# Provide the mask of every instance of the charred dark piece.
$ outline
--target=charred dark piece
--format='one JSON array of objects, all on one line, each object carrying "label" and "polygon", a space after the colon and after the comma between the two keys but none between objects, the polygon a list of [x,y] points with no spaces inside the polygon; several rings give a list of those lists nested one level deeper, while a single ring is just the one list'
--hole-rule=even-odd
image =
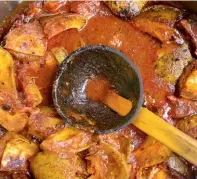
[{"label": "charred dark piece", "polygon": [[109,1],[105,2],[105,3],[114,14],[124,19],[130,19],[138,15],[144,6],[145,6],[146,2],[147,1]]}]

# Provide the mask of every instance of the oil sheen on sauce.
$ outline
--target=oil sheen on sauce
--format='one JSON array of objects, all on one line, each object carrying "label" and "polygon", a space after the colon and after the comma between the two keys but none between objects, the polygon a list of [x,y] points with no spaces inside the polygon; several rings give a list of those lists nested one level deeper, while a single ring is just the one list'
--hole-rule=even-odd
[{"label": "oil sheen on sauce", "polygon": [[106,45],[113,48],[120,50],[122,52],[131,60],[136,64],[142,76],[144,88],[144,93],[146,105],[151,108],[160,108],[163,110],[166,106],[166,96],[170,91],[168,85],[164,83],[156,76],[155,71],[156,52],[159,48],[159,42],[146,34],[141,32],[133,27],[130,23],[122,20],[112,15],[95,15],[90,18],[85,28],[80,31],[73,29],[68,30],[50,39],[48,43],[49,49],[54,46],[61,45],[67,50],[68,54],[77,49],[84,46],[89,45]]}]

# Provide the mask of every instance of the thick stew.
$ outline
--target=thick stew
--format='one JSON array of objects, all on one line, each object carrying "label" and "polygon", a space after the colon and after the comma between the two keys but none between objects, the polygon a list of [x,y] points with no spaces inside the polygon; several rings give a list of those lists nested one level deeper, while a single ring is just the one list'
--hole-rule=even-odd
[{"label": "thick stew", "polygon": [[74,2],[61,1],[57,2],[40,2],[30,2],[23,12],[16,15],[8,27],[0,26],[1,45],[0,50],[0,179],[191,179],[197,177],[197,168],[175,154],[168,148],[153,138],[142,132],[131,124],[117,132],[97,135],[67,125],[64,120],[59,117],[53,105],[52,98],[52,86],[59,64],[73,51],[88,45],[105,45],[119,50],[137,65],[143,78],[144,92],[144,106],[168,122],[195,139],[197,138],[197,15],[190,13],[177,3],[168,3],[137,1],[125,1],[102,2],[96,1]]}]

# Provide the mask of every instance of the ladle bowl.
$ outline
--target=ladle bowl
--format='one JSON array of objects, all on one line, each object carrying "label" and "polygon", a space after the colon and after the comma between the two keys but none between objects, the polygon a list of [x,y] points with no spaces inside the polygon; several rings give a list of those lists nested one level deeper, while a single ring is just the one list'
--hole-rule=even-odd
[{"label": "ladle bowl", "polygon": [[[134,119],[142,104],[143,98],[143,87],[140,74],[137,68],[124,54],[117,50],[104,46],[87,46],[76,51],[69,55],[60,66],[54,85],[53,92],[53,98],[55,106],[60,116],[70,124],[82,129],[86,129],[94,131],[96,133],[106,133],[115,131],[129,124]],[[130,112],[125,116],[120,116],[115,112],[105,105],[88,99],[86,92],[87,81],[95,77],[104,77],[117,90],[119,95],[132,101],[133,106]]]}]

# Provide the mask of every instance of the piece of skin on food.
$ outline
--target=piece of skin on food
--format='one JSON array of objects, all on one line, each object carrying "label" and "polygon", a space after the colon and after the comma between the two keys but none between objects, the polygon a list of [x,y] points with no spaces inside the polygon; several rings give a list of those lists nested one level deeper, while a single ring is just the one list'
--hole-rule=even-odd
[{"label": "piece of skin on food", "polygon": [[20,61],[27,62],[39,61],[42,57],[28,54],[26,54],[14,51],[15,50],[10,50],[9,48],[9,51],[12,55],[14,58],[15,59]]},{"label": "piece of skin on food", "polygon": [[12,57],[9,52],[0,47],[0,89],[10,90],[14,92],[16,92],[16,86],[14,74],[14,62]]},{"label": "piece of skin on food", "polygon": [[5,48],[9,50],[12,50],[16,52],[26,54],[28,55],[39,56],[41,57],[45,55],[46,47],[47,49],[47,44],[46,40],[44,36],[43,30],[39,22],[37,21],[35,21],[30,23],[24,24],[16,28],[15,28],[8,33],[6,37],[6,43]]},{"label": "piece of skin on food", "polygon": [[21,135],[15,133],[12,138],[8,141],[4,150],[1,162],[1,170],[6,171],[25,170],[27,169],[27,160],[33,156],[38,150],[38,146],[34,143],[31,142],[27,139]]},{"label": "piece of skin on food", "polygon": [[48,137],[52,134],[56,132],[61,129],[64,123],[64,121],[58,117],[56,112],[55,109],[48,107],[41,107],[31,113],[28,123],[28,135],[33,136],[41,140]]},{"label": "piece of skin on food", "polygon": [[126,161],[123,155],[121,155],[121,153],[109,144],[101,140],[99,144],[97,145],[92,146],[89,150],[89,156],[85,158],[89,161],[88,170],[88,172],[92,175],[88,178],[91,179],[107,179],[105,178],[114,179],[125,179],[129,178],[129,173],[130,167],[128,166]]},{"label": "piece of skin on food", "polygon": [[155,64],[155,70],[156,74],[166,82],[170,84],[171,84],[175,85],[178,79],[181,75],[183,71],[183,70],[188,64],[188,63],[192,61],[192,57],[187,44],[185,42],[183,45],[171,44],[167,44],[163,45],[163,47],[157,51],[157,60]]},{"label": "piece of skin on food", "polygon": [[193,100],[197,100],[197,61],[195,60],[193,60],[184,70],[182,74],[179,79],[178,85],[179,95],[184,98]]},{"label": "piece of skin on food", "polygon": [[170,105],[170,110],[169,114],[174,118],[183,118],[188,116],[197,114],[197,102],[195,101],[190,100],[182,98],[178,98],[174,96],[168,96],[167,99],[168,97],[169,107]]},{"label": "piece of skin on food", "polygon": [[197,54],[197,17],[196,15],[192,15],[187,18],[180,21],[180,27],[182,27],[191,38],[192,41],[196,49],[195,52],[196,56]]},{"label": "piece of skin on food", "polygon": [[155,5],[144,8],[143,10],[139,15],[139,16],[134,19],[142,18],[146,18],[148,20],[164,24],[170,27],[174,27],[175,23],[179,21],[185,16],[185,12],[183,10],[173,7],[166,5]]},{"label": "piece of skin on food", "polygon": [[92,133],[72,127],[67,127],[51,135],[45,140],[41,143],[40,147],[45,151],[60,153],[66,153],[64,152],[71,153],[77,153],[87,149],[88,148],[89,148],[92,143]]},{"label": "piece of skin on food", "polygon": [[6,132],[0,139],[0,158],[2,158],[3,154],[5,148],[7,143],[14,137],[16,133],[14,132]]},{"label": "piece of skin on food", "polygon": [[149,34],[163,42],[166,42],[170,40],[174,34],[175,30],[173,27],[176,22],[183,18],[184,14],[184,13],[182,10],[172,7],[164,5],[153,5],[155,6],[148,7],[143,10],[139,15],[132,20],[132,24],[141,31]]},{"label": "piece of skin on food", "polygon": [[190,116],[184,119],[180,120],[177,124],[177,128],[179,129],[188,135],[194,138],[195,139],[197,139],[197,115],[193,115],[195,116]]},{"label": "piece of skin on food", "polygon": [[126,19],[130,19],[138,15],[144,6],[146,5],[147,1],[108,1],[104,2],[107,6],[112,12],[114,14],[122,18]]},{"label": "piece of skin on food", "polygon": [[59,15],[50,16],[46,17],[46,15],[44,18],[40,19],[40,21],[43,26],[45,35],[46,35],[48,39],[49,39],[58,34],[69,29],[75,28],[79,30],[80,30],[86,25],[88,18],[84,16],[76,14],[61,14]]},{"label": "piece of skin on food", "polygon": [[153,138],[149,136],[148,136],[146,140],[141,147],[137,148],[131,155],[131,161],[135,168],[137,167],[144,168],[153,166],[161,163],[167,160],[171,155],[172,151],[167,147],[158,141]]},{"label": "piece of skin on food", "polygon": [[149,34],[158,39],[162,42],[166,42],[170,40],[172,37],[174,33],[174,29],[165,25],[164,24],[150,21],[148,21],[145,19],[141,19],[139,18],[138,20],[134,20],[132,23],[135,27],[141,31]]},{"label": "piece of skin on food", "polygon": [[30,167],[35,178],[38,179],[83,179],[87,178],[87,174],[85,162],[77,155],[68,155],[59,153],[59,154],[54,153],[50,152],[39,152],[31,161]]}]

